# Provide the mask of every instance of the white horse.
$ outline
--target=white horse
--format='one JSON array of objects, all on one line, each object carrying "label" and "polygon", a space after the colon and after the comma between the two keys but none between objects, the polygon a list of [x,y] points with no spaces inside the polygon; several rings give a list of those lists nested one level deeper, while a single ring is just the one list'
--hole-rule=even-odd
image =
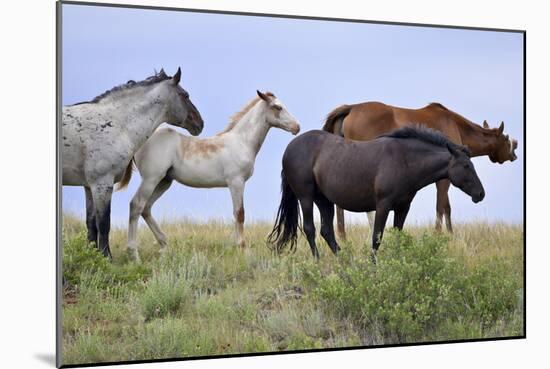
[{"label": "white horse", "polygon": [[199,112],[191,102],[188,94],[179,84],[182,71],[178,68],[177,73],[171,78],[162,71],[140,82],[130,81],[124,85],[118,86],[98,96],[91,101],[63,107],[62,116],[62,185],[84,186],[86,198],[86,220],[89,242],[95,242],[104,255],[111,257],[108,239],[110,227],[110,207],[113,185],[118,182],[120,187],[127,185],[132,171],[131,161],[135,153],[160,124],[164,122],[187,129],[192,135],[197,135],[202,131],[203,122]]},{"label": "white horse", "polygon": [[130,204],[130,213],[128,235],[128,253],[139,263],[139,256],[136,243],[136,235],[139,216],[143,217],[161,247],[161,252],[165,250],[167,243],[166,237],[152,216],[151,211],[152,206],[170,186],[173,180],[188,186],[202,188],[228,187],[231,193],[235,222],[237,243],[244,248],[243,229],[245,215],[243,203],[243,195],[245,183],[253,173],[255,159],[271,127],[281,128],[295,135],[301,130],[298,122],[287,110],[280,100],[271,93],[262,93],[257,91],[258,96],[250,102],[239,112],[232,117],[226,129],[215,136],[203,139],[182,135],[169,128],[156,131],[152,136],[139,150],[135,156],[136,165],[142,177],[142,181]]}]

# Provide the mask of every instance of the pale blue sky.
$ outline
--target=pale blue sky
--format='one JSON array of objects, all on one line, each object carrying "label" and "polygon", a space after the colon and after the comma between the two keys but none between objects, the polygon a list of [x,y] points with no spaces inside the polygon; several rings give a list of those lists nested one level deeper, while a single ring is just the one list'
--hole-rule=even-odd
[{"label": "pale blue sky", "polygon": [[[63,4],[63,26],[62,95],[64,105],[90,99],[108,89],[131,79],[140,81],[162,67],[171,75],[182,66],[182,84],[203,116],[206,125],[201,136],[214,135],[225,127],[229,117],[254,96],[256,89],[273,91],[301,123],[302,132],[320,128],[327,113],[339,104],[376,100],[399,106],[416,108],[436,100],[477,123],[487,120],[492,127],[505,121],[505,131],[518,140],[517,161],[501,165],[491,163],[487,157],[475,158],[474,162],[487,194],[484,201],[476,205],[456,187],[450,193],[454,221],[479,220],[521,222],[523,215],[523,34],[359,23],[351,23],[99,7]],[[254,175],[247,183],[245,198],[247,220],[273,220],[279,203],[281,156],[292,137],[289,133],[272,129],[257,158]],[[192,189],[175,183],[152,209],[158,219],[179,217],[231,219],[232,210],[228,189]],[[432,222],[435,217],[435,185],[418,192],[406,222]],[[135,172],[127,191],[115,193],[112,203],[112,219],[115,224],[126,224],[130,199],[136,191],[141,177]],[[63,209],[84,217],[85,211],[83,187],[67,187],[63,187]],[[354,216],[355,221],[366,221],[366,216]]]}]

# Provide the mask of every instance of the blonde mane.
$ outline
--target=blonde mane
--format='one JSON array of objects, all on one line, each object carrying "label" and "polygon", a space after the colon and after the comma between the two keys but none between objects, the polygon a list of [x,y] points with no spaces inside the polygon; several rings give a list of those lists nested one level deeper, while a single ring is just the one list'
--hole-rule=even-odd
[{"label": "blonde mane", "polygon": [[[239,111],[230,117],[229,122],[229,123],[224,130],[219,133],[218,134],[218,135],[231,131],[242,118],[247,113],[253,108],[260,99],[259,97],[256,97],[251,100]],[[274,94],[270,92],[266,92],[265,95],[272,97],[274,97]]]}]

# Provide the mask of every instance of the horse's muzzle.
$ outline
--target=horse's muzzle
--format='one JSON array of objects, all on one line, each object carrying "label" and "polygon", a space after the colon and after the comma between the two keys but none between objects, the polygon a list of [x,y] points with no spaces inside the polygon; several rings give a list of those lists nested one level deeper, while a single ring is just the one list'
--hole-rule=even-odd
[{"label": "horse's muzzle", "polygon": [[291,125],[290,131],[293,135],[297,135],[300,131],[301,127],[300,126],[296,121],[293,125]]},{"label": "horse's muzzle", "polygon": [[485,195],[485,193],[483,189],[476,194],[472,196],[472,200],[474,203],[478,203],[482,201],[484,199]]},{"label": "horse's muzzle", "polygon": [[194,136],[199,136],[202,131],[204,127],[204,124],[201,116],[200,115],[196,115],[196,116],[188,118],[187,121],[187,130]]}]

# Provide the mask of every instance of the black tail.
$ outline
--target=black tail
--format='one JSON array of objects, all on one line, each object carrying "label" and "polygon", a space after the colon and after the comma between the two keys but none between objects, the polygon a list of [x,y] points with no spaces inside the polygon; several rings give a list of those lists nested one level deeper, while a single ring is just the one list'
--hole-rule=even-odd
[{"label": "black tail", "polygon": [[294,251],[296,247],[300,217],[297,197],[289,185],[283,172],[281,172],[281,190],[282,196],[274,227],[267,239],[268,243],[273,250],[280,254],[290,242],[290,250]]}]

